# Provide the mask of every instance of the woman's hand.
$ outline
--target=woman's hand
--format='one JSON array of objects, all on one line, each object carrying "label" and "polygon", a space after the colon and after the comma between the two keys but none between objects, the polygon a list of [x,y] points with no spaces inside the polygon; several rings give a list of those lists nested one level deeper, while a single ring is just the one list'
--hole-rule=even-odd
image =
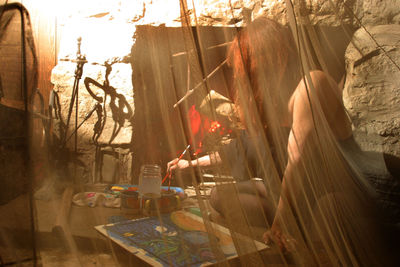
[{"label": "woman's hand", "polygon": [[274,243],[276,244],[283,253],[288,252],[292,252],[296,250],[296,240],[282,233],[282,231],[277,223],[273,223],[270,230],[266,231],[263,235],[263,240],[265,244],[270,245]]},{"label": "woman's hand", "polygon": [[187,160],[183,159],[180,159],[176,158],[171,161],[167,163],[167,171],[173,171],[177,169],[184,169],[189,167],[189,162]]}]

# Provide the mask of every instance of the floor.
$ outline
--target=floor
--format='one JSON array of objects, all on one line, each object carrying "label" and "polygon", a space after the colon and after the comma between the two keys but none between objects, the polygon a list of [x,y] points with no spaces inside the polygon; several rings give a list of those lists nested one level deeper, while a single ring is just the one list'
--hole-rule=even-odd
[{"label": "floor", "polygon": [[[122,266],[115,260],[116,256],[115,253],[104,238],[94,230],[93,226],[107,223],[107,217],[120,215],[120,209],[96,207],[97,208],[81,207],[71,205],[69,209],[68,224],[67,231],[71,233],[72,238],[67,238],[55,228],[61,212],[62,194],[58,197],[54,197],[47,199],[35,199],[36,235],[35,234],[37,257],[37,266],[51,267],[98,266]],[[31,223],[30,219],[29,198],[28,194],[23,194],[6,204],[0,206],[0,253],[1,259],[0,266],[33,266],[32,239],[30,228]]]}]

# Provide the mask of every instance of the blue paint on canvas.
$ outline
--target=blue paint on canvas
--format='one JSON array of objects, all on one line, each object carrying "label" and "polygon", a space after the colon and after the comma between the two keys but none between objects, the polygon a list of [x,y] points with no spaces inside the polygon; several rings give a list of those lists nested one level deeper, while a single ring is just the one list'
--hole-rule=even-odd
[{"label": "blue paint on canvas", "polygon": [[210,247],[209,237],[207,233],[203,231],[190,231],[181,229],[171,220],[170,216],[166,214],[161,217],[161,221],[158,217],[153,217],[132,221],[121,222],[105,227],[109,235],[125,243],[142,249],[147,252],[148,256],[156,260],[165,266],[198,266],[206,262],[215,262],[216,259]]}]

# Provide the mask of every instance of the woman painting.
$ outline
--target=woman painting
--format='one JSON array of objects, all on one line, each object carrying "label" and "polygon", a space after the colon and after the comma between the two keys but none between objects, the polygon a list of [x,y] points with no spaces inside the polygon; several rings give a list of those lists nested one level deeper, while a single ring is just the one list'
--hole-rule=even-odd
[{"label": "woman painting", "polygon": [[[277,23],[264,17],[260,17],[239,33],[232,43],[228,56],[228,61],[233,70],[235,82],[231,96],[246,127],[246,132],[252,141],[244,142],[239,139],[231,145],[216,153],[215,160],[220,161],[232,161],[232,155],[246,151],[246,155],[237,157],[245,160],[248,166],[258,166],[257,175],[258,179],[247,181],[237,181],[236,186],[237,196],[243,208],[247,222],[251,225],[267,226],[269,230],[263,235],[266,242],[275,242],[283,250],[293,249],[292,243],[303,252],[302,256],[318,264],[321,260],[315,246],[315,241],[322,245],[332,263],[345,266],[349,265],[382,264],[383,242],[380,226],[382,221],[395,224],[400,222],[400,206],[398,196],[400,184],[388,171],[376,170],[365,172],[366,166],[357,164],[364,159],[372,164],[377,160],[363,154],[355,143],[352,134],[351,124],[343,106],[341,89],[329,75],[319,70],[305,70],[299,56],[296,44],[289,30]],[[218,185],[211,195],[211,205],[224,217],[230,212],[227,204],[233,196],[227,195]],[[175,166],[176,161],[172,161],[168,166],[174,168],[184,167],[189,164],[184,161]],[[205,165],[209,163],[206,158],[191,164]],[[388,190],[376,190],[379,186]],[[243,160],[231,164],[241,164]],[[373,174],[379,172],[379,178]],[[242,147],[242,151],[234,147]]]}]

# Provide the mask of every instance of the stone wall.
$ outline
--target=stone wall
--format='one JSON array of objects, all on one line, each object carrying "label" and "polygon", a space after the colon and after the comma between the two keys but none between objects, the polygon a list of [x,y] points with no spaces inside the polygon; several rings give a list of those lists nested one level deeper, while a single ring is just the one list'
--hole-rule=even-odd
[{"label": "stone wall", "polygon": [[[120,94],[124,95],[134,113],[134,90],[131,79],[132,75],[129,60],[132,47],[135,41],[134,34],[137,25],[164,25],[168,27],[181,27],[179,1],[151,0],[89,0],[81,1],[73,0],[60,4],[59,26],[60,38],[59,63],[53,70],[51,81],[60,98],[63,118],[65,119],[71,95],[76,64],[72,61],[76,56],[78,37],[82,37],[81,52],[85,54],[88,62],[84,66],[82,80],[79,87],[79,121],[83,120],[87,113],[96,102],[87,92],[83,83],[84,77],[90,77],[103,85],[105,77],[105,62],[113,62],[108,83]],[[365,144],[373,142],[375,144],[367,147],[371,149],[388,151],[393,154],[399,154],[400,150],[395,144],[399,134],[397,116],[395,109],[399,87],[395,81],[386,82],[386,75],[379,75],[379,86],[366,73],[383,73],[381,69],[372,70],[370,65],[387,67],[391,73],[397,71],[388,64],[376,64],[375,58],[367,59],[369,52],[361,56],[353,53],[349,47],[346,57],[348,69],[347,74],[345,101],[355,122],[356,131],[365,136],[359,140]],[[324,26],[333,27],[348,26],[360,28],[360,23],[367,25],[398,24],[400,20],[400,1],[392,0],[306,0],[302,1],[293,1],[296,12],[305,17],[298,17],[299,21]],[[192,25],[238,27],[244,26],[253,19],[263,14],[287,25],[286,0],[218,0],[194,0],[187,3]],[[87,169],[92,171],[95,151],[91,137],[97,119],[94,113],[79,130],[78,151],[86,155]],[[131,121],[126,119],[117,137],[113,140],[113,144],[122,146],[131,142],[132,132]],[[106,108],[109,119],[102,136],[98,141],[106,145],[113,128],[111,110],[107,101]],[[389,42],[391,56],[397,53],[397,45],[389,37],[381,37]],[[353,63],[362,61],[362,66],[355,67]],[[389,113],[394,115],[381,117],[382,113]],[[105,94],[101,90],[97,90],[98,95]],[[360,77],[371,82],[361,82]],[[384,58],[383,54],[379,52],[379,57]],[[386,99],[391,105],[386,105]],[[385,106],[385,112],[380,108]]]},{"label": "stone wall", "polygon": [[[399,67],[398,62],[400,62],[400,25],[391,24],[393,25],[385,25],[371,26],[364,29],[359,29],[353,37],[353,42],[349,46],[345,54],[347,70],[347,77],[344,92],[344,102],[352,118],[354,126],[354,132],[357,140],[365,150],[383,151],[400,156],[400,145],[399,141],[400,131],[400,84]],[[377,47],[378,42],[381,47]]]}]

